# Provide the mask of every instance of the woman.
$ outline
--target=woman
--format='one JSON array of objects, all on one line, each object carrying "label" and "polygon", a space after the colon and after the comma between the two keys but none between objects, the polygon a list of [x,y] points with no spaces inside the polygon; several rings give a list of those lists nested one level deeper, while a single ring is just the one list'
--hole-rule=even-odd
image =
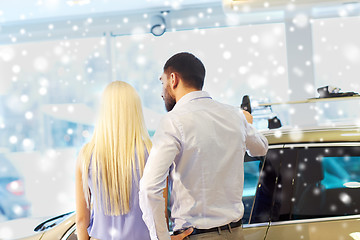
[{"label": "woman", "polygon": [[134,88],[125,82],[115,81],[107,86],[103,94],[99,117],[91,140],[81,150],[77,161],[76,172],[76,219],[78,239],[111,239],[139,239],[143,240],[150,239],[148,230],[142,219],[142,214],[138,202],[139,181],[142,175],[145,163],[151,148],[151,142],[144,121],[140,99]]}]

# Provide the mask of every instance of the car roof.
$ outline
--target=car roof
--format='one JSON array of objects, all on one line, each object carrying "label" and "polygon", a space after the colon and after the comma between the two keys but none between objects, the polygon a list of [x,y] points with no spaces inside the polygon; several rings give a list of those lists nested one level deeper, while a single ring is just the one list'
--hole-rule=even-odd
[{"label": "car roof", "polygon": [[336,142],[360,142],[360,126],[356,125],[338,125],[336,126],[321,126],[296,128],[284,127],[270,130],[262,131],[263,135],[268,139],[269,145],[280,144],[308,143]]}]

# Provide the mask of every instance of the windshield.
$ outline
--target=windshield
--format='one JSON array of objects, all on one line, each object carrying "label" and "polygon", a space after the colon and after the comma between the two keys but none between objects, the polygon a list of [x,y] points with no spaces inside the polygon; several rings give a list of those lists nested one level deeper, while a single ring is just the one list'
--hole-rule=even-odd
[{"label": "windshield", "polygon": [[56,226],[70,217],[73,212],[68,212],[70,213],[63,214],[49,219],[43,222],[37,226],[35,227],[34,231],[38,232],[47,230],[55,226]]}]

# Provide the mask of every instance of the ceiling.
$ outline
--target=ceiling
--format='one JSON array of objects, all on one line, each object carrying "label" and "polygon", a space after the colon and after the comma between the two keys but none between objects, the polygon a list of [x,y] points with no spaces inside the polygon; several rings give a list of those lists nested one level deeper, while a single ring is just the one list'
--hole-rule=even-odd
[{"label": "ceiling", "polygon": [[[112,14],[130,15],[135,13],[137,14],[155,10],[165,11],[170,10],[180,10],[189,9],[195,7],[211,7],[215,6],[220,8],[224,6],[225,13],[228,10],[236,4],[242,7],[247,4],[253,6],[253,10],[271,10],[268,8],[263,8],[264,0],[239,1],[227,0],[0,0],[0,23],[4,24],[15,23],[19,24],[23,21],[34,22],[44,19],[54,19],[70,20],[75,16],[84,16],[88,17],[97,16],[107,16],[111,13]],[[336,8],[349,1],[353,9],[354,3],[359,3],[359,0],[301,0],[298,4],[303,3],[313,7],[326,2],[335,4]],[[277,6],[281,6],[284,8],[295,0],[268,0],[272,9]],[[336,13],[338,9],[328,9]],[[232,2],[229,6],[227,2]]]},{"label": "ceiling", "polygon": [[5,23],[26,20],[32,20],[48,18],[64,18],[77,15],[94,15],[103,14],[109,12],[118,12],[127,13],[142,12],[146,13],[147,10],[156,9],[169,9],[167,10],[186,8],[197,5],[201,5],[216,4],[221,5],[221,0],[0,0],[0,23]]}]

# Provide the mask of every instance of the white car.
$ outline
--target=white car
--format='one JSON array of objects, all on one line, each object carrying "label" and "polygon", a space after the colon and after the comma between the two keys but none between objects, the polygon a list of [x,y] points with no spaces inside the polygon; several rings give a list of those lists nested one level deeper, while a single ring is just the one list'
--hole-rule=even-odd
[{"label": "white car", "polygon": [[[244,166],[245,172],[245,182],[243,198],[245,209],[243,220],[244,240],[280,240],[297,239],[308,240],[329,239],[360,240],[360,126],[342,126],[344,127],[310,128],[297,131],[281,129],[271,130],[263,133],[269,141],[269,150],[266,157],[253,158],[246,155]],[[75,213],[69,213],[64,215],[48,220],[35,227],[32,237],[22,238],[29,240],[77,239],[76,234]]]}]

